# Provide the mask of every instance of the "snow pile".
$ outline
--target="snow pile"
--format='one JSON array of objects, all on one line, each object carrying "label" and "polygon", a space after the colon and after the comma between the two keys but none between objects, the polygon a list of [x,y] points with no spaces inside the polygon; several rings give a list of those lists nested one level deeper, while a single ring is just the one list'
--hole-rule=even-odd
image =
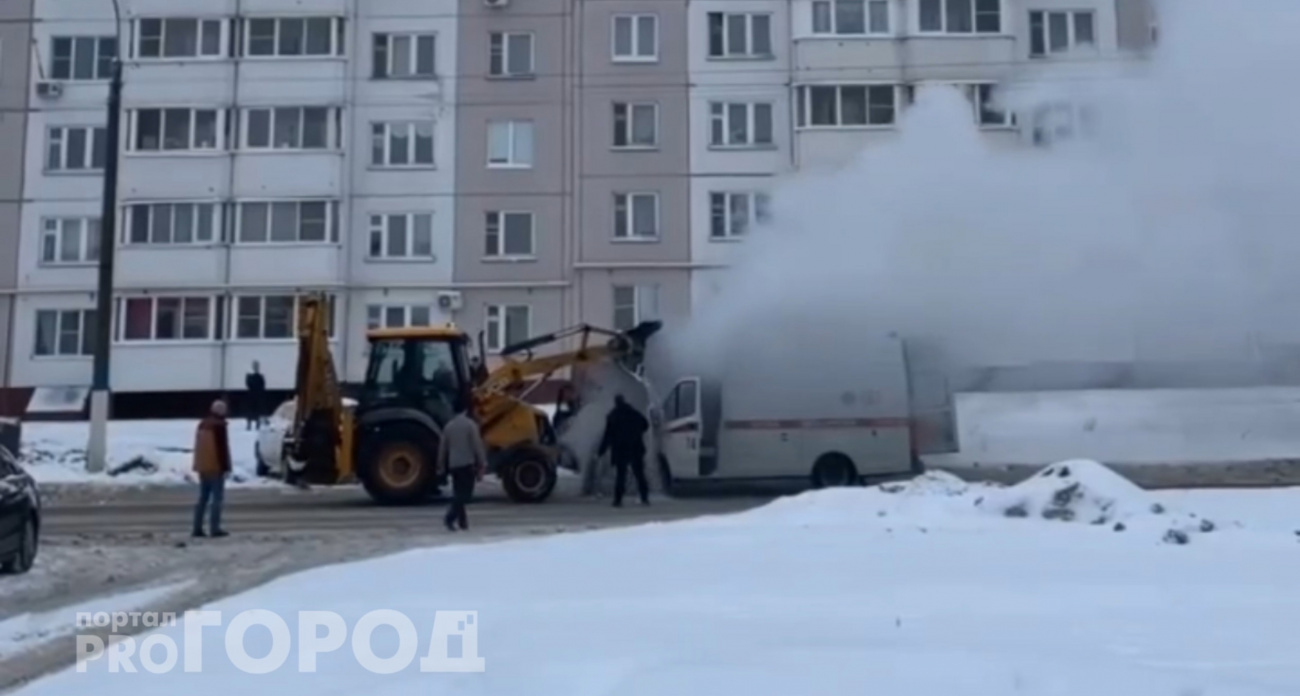
[{"label": "snow pile", "polygon": [[1165,541],[1182,544],[1188,542],[1193,534],[1213,532],[1218,526],[1212,521],[1191,513],[1171,511],[1146,492],[1103,465],[1092,460],[1070,460],[1048,466],[1032,478],[1009,488],[993,491],[977,498],[973,503],[981,510],[1011,518],[1031,518],[1098,525],[1110,525],[1114,531],[1124,531],[1131,527],[1143,529],[1163,529]]},{"label": "snow pile", "polygon": [[[93,474],[85,471],[89,424],[85,422],[24,422],[21,459],[25,468],[40,483],[97,483],[127,485],[160,484],[178,484],[191,481],[192,451],[197,420],[167,420],[163,421],[113,421],[108,426],[108,462],[105,472]],[[244,428],[242,422],[231,420],[229,431],[233,472],[230,483],[237,485],[269,485],[267,480],[257,478],[254,451],[256,432]]]}]

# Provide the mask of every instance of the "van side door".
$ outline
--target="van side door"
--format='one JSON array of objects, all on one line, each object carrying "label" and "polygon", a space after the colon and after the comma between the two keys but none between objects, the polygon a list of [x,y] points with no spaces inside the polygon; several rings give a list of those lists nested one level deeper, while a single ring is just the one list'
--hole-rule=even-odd
[{"label": "van side door", "polygon": [[911,434],[916,454],[931,455],[957,453],[960,447],[955,403],[946,364],[940,352],[933,347],[906,341],[904,345],[904,360],[908,387],[909,407],[912,425]]},{"label": "van side door", "polygon": [[702,432],[702,423],[700,403],[700,378],[691,377],[678,381],[663,401],[663,454],[673,477],[692,479],[701,476],[700,461],[700,443]]}]

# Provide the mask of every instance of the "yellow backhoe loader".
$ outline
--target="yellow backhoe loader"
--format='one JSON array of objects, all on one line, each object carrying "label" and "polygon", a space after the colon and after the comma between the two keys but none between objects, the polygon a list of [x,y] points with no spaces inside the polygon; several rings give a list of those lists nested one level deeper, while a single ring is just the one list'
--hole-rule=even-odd
[{"label": "yellow backhoe loader", "polygon": [[[328,302],[322,294],[303,297],[299,308],[295,415],[282,449],[289,461],[284,469],[304,484],[329,485],[359,480],[373,500],[383,504],[413,504],[429,499],[445,484],[445,472],[437,472],[436,455],[442,426],[453,416],[453,405],[458,398],[470,399],[489,451],[489,472],[499,477],[508,496],[516,502],[541,502],[550,496],[556,483],[560,447],[550,439],[547,414],[523,401],[531,390],[559,370],[612,363],[640,378],[646,342],[660,327],[659,322],[644,322],[628,332],[616,332],[584,325],[512,344],[500,352],[501,364],[486,375],[473,376],[469,359],[469,336],[453,326],[370,330],[367,335],[369,355],[364,382],[354,408],[345,408],[328,342]],[[535,357],[535,349],[564,341],[576,341],[576,349]],[[481,364],[486,364],[481,334],[477,347]]]}]

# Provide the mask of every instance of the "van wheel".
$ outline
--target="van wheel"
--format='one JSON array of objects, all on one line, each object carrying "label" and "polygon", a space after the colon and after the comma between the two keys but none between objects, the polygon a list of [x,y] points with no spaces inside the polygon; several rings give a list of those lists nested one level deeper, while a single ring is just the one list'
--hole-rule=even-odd
[{"label": "van wheel", "polygon": [[14,556],[3,564],[0,570],[10,574],[25,574],[34,566],[39,544],[37,525],[34,518],[29,518],[24,525],[20,539],[20,545]]},{"label": "van wheel", "polygon": [[843,487],[857,485],[860,478],[852,461],[847,456],[837,453],[827,453],[818,458],[814,465],[812,472],[812,483],[815,488]]}]

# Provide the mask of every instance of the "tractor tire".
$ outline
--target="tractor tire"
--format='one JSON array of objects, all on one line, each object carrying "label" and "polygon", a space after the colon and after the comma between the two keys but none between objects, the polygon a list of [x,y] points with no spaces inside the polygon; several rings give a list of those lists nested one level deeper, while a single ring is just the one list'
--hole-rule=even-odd
[{"label": "tractor tire", "polygon": [[360,459],[357,463],[357,473],[366,491],[375,502],[385,505],[411,505],[425,502],[436,483],[436,461],[437,443],[435,435],[419,425],[397,424],[384,427],[363,436],[366,441],[360,449]]},{"label": "tractor tire", "polygon": [[815,462],[812,472],[812,484],[816,489],[853,486],[860,484],[860,477],[851,459],[843,454],[833,452],[821,455]]},{"label": "tractor tire", "polygon": [[522,446],[503,454],[497,472],[506,493],[513,502],[522,503],[540,503],[547,499],[553,491],[557,482],[557,474],[555,464],[543,450],[530,446]]}]

